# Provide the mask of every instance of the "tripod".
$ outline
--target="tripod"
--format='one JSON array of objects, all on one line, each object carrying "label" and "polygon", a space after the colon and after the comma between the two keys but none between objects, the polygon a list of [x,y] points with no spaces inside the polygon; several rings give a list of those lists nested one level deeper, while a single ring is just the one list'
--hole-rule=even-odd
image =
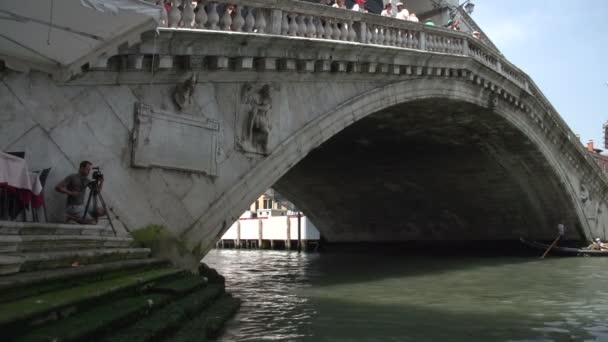
[{"label": "tripod", "polygon": [[91,199],[93,202],[93,208],[95,209],[95,213],[97,216],[97,204],[98,198],[101,203],[105,213],[107,216],[108,220],[113,231],[116,237],[116,231],[114,227],[108,210],[105,201],[102,196],[99,189],[99,181],[96,179],[90,182],[86,185],[90,188],[89,196],[88,197],[82,219],[83,223],[84,222],[88,213],[89,206],[91,203]]}]

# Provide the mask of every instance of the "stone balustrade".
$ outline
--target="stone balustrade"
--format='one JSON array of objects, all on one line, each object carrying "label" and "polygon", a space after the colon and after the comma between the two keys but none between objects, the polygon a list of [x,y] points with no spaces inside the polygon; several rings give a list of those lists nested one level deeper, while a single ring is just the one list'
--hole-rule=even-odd
[{"label": "stone balustrade", "polygon": [[[160,21],[163,29],[213,30],[228,31],[340,41],[386,46],[469,56],[497,72],[529,92],[527,76],[484,42],[471,36],[470,34],[367,13],[362,13],[294,0],[232,0],[204,1],[198,4],[199,9],[195,11],[191,1],[173,0],[171,11]],[[236,5],[231,14],[228,9],[230,5]]]}]

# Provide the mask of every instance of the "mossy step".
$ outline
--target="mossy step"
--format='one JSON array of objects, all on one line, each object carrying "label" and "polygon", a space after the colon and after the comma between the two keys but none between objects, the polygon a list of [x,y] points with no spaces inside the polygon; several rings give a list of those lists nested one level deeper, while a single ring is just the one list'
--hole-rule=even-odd
[{"label": "mossy step", "polygon": [[194,317],[206,307],[211,305],[216,298],[224,293],[224,288],[222,284],[210,284],[200,291],[194,292],[176,301],[172,302],[132,325],[107,337],[104,341],[115,342],[149,341],[162,339],[178,330],[181,323]]},{"label": "mossy step", "polygon": [[18,342],[33,341],[79,341],[96,340],[99,336],[121,327],[147,314],[150,310],[161,307],[171,301],[172,297],[167,294],[154,293],[150,294],[144,294],[115,301],[111,301],[107,304],[97,306],[92,310],[76,314],[65,319],[31,330],[24,335],[16,337],[12,337],[12,341]]},{"label": "mossy step", "polygon": [[21,272],[40,270],[44,269],[65,268],[69,267],[76,262],[81,265],[88,264],[93,264],[111,261],[144,258],[150,254],[150,249],[146,248],[105,248],[103,249],[93,249],[46,252],[38,253],[20,253],[15,255],[23,256],[25,260],[21,267]]},{"label": "mossy step", "polygon": [[175,295],[184,295],[188,293],[192,292],[205,286],[206,284],[205,280],[200,275],[190,274],[186,274],[186,275],[168,282],[167,281],[160,283],[154,284],[147,289],[148,292],[165,293]]},{"label": "mossy step", "polygon": [[78,225],[68,224],[46,223],[23,222],[7,221],[0,221],[0,235],[40,235],[38,234],[55,235],[63,234],[72,235],[115,235],[111,229],[100,225]]},{"label": "mossy step", "polygon": [[[14,338],[15,341],[47,341],[51,340],[72,341],[94,340],[115,330],[148,315],[151,311],[156,310],[187,293],[185,284],[188,283],[191,292],[205,285],[199,275],[185,274],[175,279],[167,277],[150,286],[146,286],[145,293],[96,305],[90,309],[68,317],[62,320],[52,322],[41,327],[31,330],[22,336]],[[155,288],[172,289],[175,291],[162,293],[154,292]],[[184,279],[189,281],[180,281]]]},{"label": "mossy step", "polygon": [[181,326],[181,328],[172,336],[165,340],[171,342],[205,341],[209,338],[217,336],[220,332],[226,322],[236,313],[240,306],[241,300],[233,297],[229,294],[224,294],[217,300],[195,317]]},{"label": "mossy step", "polygon": [[[132,244],[133,239],[129,237],[123,237],[91,235],[25,235],[19,236],[20,240],[16,246],[18,252],[54,251],[60,251],[80,249],[107,248],[127,248]],[[0,237],[0,241],[4,239],[12,238],[13,236]]]},{"label": "mossy step", "polygon": [[151,258],[147,258],[88,265],[84,265],[79,267],[45,270],[34,272],[21,273],[0,277],[0,305],[4,302],[13,301],[23,298],[61,289],[71,286],[78,286],[86,282],[98,281],[137,273],[149,270],[153,268],[157,269],[166,268],[169,264],[167,260]]},{"label": "mossy step", "polygon": [[79,286],[72,287],[25,298],[10,302],[4,303],[0,306],[0,331],[8,329],[13,329],[37,318],[47,317],[53,313],[67,308],[76,307],[82,307],[102,299],[110,298],[123,292],[123,291],[134,290],[150,282],[182,273],[179,269],[170,268],[168,269],[162,269],[146,271],[91,283],[85,283]]}]

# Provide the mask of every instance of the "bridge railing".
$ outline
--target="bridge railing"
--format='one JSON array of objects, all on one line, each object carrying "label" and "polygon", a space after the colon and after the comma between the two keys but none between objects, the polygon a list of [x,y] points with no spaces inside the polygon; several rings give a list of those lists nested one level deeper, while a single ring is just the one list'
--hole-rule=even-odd
[{"label": "bridge railing", "polygon": [[335,8],[301,1],[287,0],[219,0],[199,3],[196,13],[191,1],[184,0],[181,9],[177,6],[182,4],[182,0],[173,0],[170,12],[161,21],[161,26],[174,29],[215,30],[297,37],[326,40],[343,41],[411,49],[469,56],[501,74],[527,91],[530,91],[526,75],[511,64],[502,56],[482,41],[465,33],[377,15]]}]

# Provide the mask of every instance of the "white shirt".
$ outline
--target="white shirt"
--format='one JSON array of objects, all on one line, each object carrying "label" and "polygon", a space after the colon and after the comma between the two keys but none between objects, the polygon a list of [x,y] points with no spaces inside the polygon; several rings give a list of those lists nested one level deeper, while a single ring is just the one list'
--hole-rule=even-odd
[{"label": "white shirt", "polygon": [[391,17],[393,16],[392,9],[390,12],[386,10],[386,9],[381,12],[381,16],[387,17]]},{"label": "white shirt", "polygon": [[355,3],[351,9],[351,10],[361,12],[367,13],[368,12],[364,7],[360,7],[358,3]]},{"label": "white shirt", "polygon": [[417,16],[413,13],[410,16],[409,14],[408,20],[414,22],[419,22],[419,20]]},{"label": "white shirt", "polygon": [[403,8],[401,11],[396,14],[395,18],[404,20],[408,20],[409,16],[409,11],[407,9]]}]

